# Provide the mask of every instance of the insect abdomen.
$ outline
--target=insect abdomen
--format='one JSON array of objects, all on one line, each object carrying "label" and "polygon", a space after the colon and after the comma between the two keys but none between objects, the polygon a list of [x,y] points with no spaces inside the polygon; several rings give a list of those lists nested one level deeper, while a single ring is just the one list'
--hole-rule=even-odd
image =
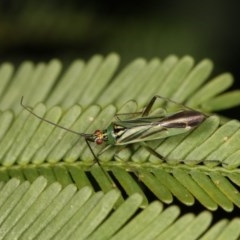
[{"label": "insect abdomen", "polygon": [[192,128],[197,126],[201,123],[206,119],[206,117],[205,115],[201,113],[196,111],[192,111],[186,110],[187,111],[182,111],[165,118],[161,121],[159,123],[160,125],[165,127],[168,128],[183,128],[188,127]]}]

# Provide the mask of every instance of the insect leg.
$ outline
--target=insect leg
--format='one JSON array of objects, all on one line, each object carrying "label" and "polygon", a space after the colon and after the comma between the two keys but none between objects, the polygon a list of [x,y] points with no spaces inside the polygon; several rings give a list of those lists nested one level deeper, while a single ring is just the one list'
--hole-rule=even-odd
[{"label": "insect leg", "polygon": [[171,102],[182,107],[186,108],[185,106],[178,103],[168,98],[163,97],[158,95],[155,95],[150,101],[146,107],[143,111],[127,113],[119,113],[115,115],[115,117],[117,120],[121,120],[119,116],[128,115],[133,115],[138,114],[142,116],[142,117],[144,116],[148,116],[150,111],[151,110],[153,105],[158,98],[168,102]]},{"label": "insect leg", "polygon": [[151,110],[153,105],[155,102],[157,98],[156,94],[150,101],[142,113],[142,116],[148,116],[150,111]]},{"label": "insect leg", "polygon": [[108,145],[102,149],[102,150],[96,155],[99,156],[112,147],[112,145]]},{"label": "insect leg", "polygon": [[115,116],[114,117],[118,120],[122,121],[120,118],[120,116],[133,115],[139,115],[143,113],[140,111],[138,112],[124,113],[119,113],[115,114]]},{"label": "insect leg", "polygon": [[203,164],[206,165],[213,167],[220,165],[221,163],[223,163],[218,160],[204,160],[206,159],[200,160],[184,160],[174,159],[168,158],[163,156],[157,152],[152,148],[144,142],[142,142],[141,145],[152,154],[158,158],[166,162],[171,163],[169,162],[176,163],[181,163],[189,165]]},{"label": "insect leg", "polygon": [[[99,159],[92,149],[90,144],[88,140],[86,139],[85,138],[86,143],[92,154],[94,158],[94,159],[100,168],[103,172],[106,177],[112,185],[115,189],[116,187],[116,186],[112,179],[111,179],[102,166]],[[103,149],[100,153],[101,154],[109,148],[112,146],[110,145],[109,145]]]},{"label": "insect leg", "polygon": [[187,109],[192,110],[194,110],[186,106],[184,106],[184,105],[177,102],[168,98],[160,96],[161,95],[155,95],[150,101],[142,113],[142,116],[148,116],[150,111],[151,110],[153,105],[157,99],[161,99],[167,102],[170,102],[175,104],[181,107]]},{"label": "insect leg", "polygon": [[162,160],[164,161],[168,160],[166,158],[157,152],[147,144],[144,142],[139,143],[148,151],[153,155]]}]

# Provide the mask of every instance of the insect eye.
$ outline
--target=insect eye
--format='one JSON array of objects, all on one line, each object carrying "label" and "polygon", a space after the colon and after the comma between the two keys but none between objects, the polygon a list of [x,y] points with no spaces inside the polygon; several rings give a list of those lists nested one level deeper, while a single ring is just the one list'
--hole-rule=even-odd
[{"label": "insect eye", "polygon": [[101,130],[96,130],[94,133],[94,135],[99,136],[101,134],[102,134]]},{"label": "insect eye", "polygon": [[103,139],[101,138],[97,138],[95,141],[97,145],[101,145],[103,143]]}]

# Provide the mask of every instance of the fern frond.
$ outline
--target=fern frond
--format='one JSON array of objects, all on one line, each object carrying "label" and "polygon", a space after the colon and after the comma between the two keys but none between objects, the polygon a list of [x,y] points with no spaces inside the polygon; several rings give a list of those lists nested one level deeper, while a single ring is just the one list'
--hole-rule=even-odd
[{"label": "fern frond", "polygon": [[115,239],[200,239],[211,239],[222,238],[235,239],[240,236],[240,219],[236,218],[227,220],[225,219],[211,225],[212,219],[212,213],[205,211],[197,215],[190,213],[180,215],[180,209],[176,206],[172,206],[164,209],[162,204],[158,202],[154,202],[148,205],[144,210],[139,210],[142,203],[142,197],[136,193],[130,196],[121,204],[116,206],[120,193],[116,190],[111,190],[106,193],[100,192],[94,193],[88,186],[78,190],[75,186],[71,184],[63,187],[57,182],[50,184],[43,177],[39,177],[32,183],[25,181],[20,184],[20,180],[12,179],[5,183],[0,192],[2,197],[0,203],[0,235],[1,239],[75,239]]},{"label": "fern frond", "polygon": [[[139,184],[139,179],[160,199],[169,204],[173,199],[172,195],[176,196],[179,200],[188,205],[194,204],[194,198],[198,199],[203,205],[213,210],[219,205],[229,212],[233,209],[233,203],[240,207],[239,193],[231,179],[231,174],[239,174],[239,163],[235,160],[232,166],[228,156],[236,156],[239,152],[240,137],[239,122],[235,120],[226,123],[219,128],[219,117],[211,116],[201,126],[189,134],[184,134],[167,139],[158,145],[154,141],[151,147],[162,155],[166,157],[167,161],[162,161],[141,147],[135,148],[130,161],[110,161],[115,155],[117,148],[112,149],[101,155],[101,165],[107,170],[111,171],[118,184],[130,195],[137,192],[144,195]],[[81,178],[82,182],[90,186],[95,183],[90,184],[91,180],[87,180],[89,176],[83,173],[89,170],[102,190],[106,191],[112,187],[108,179],[93,161],[93,157],[87,148],[84,141],[76,135],[54,127],[29,116],[24,110],[13,123],[7,134],[1,141],[2,166],[2,180],[7,175],[17,177],[23,180],[43,175],[51,182],[57,180],[64,186],[72,182],[82,187],[80,180],[76,181],[71,171],[75,170]],[[82,115],[80,106],[73,106],[61,117],[62,109],[54,107],[45,114],[50,118],[61,119],[60,124],[80,132],[90,132],[87,119],[92,115],[97,123],[107,114],[115,115],[115,108],[111,105],[102,110],[97,106],[90,106]],[[38,114],[42,115],[46,108],[39,103],[34,110]],[[214,175],[222,179],[217,186],[212,179]],[[226,188],[221,186],[222,181],[231,185]],[[124,159],[123,154],[118,154],[117,159]],[[135,174],[129,175],[126,170]],[[94,147],[95,152],[100,150]],[[216,192],[212,195],[214,187]]]},{"label": "fern frond", "polygon": [[[154,59],[148,62],[143,59],[137,59],[118,72],[119,57],[115,54],[111,54],[105,58],[97,54],[87,62],[76,60],[63,72],[61,64],[57,59],[47,63],[34,64],[26,61],[15,71],[13,66],[7,62],[0,67],[0,78],[2,82],[0,90],[0,180],[7,183],[2,185],[0,216],[2,234],[10,239],[13,235],[34,238],[36,233],[43,238],[47,237],[77,238],[79,231],[92,239],[96,239],[99,234],[104,237],[111,236],[115,239],[131,236],[130,231],[136,236],[143,238],[147,236],[151,239],[166,239],[166,235],[180,236],[187,240],[188,233],[195,237],[202,236],[222,236],[240,224],[238,219],[228,222],[222,221],[207,232],[211,219],[211,214],[205,212],[198,216],[188,215],[178,219],[179,211],[176,207],[170,208],[162,213],[159,203],[149,203],[149,192],[164,203],[169,204],[176,198],[181,202],[189,206],[194,204],[196,200],[206,208],[212,211],[220,207],[226,211],[233,211],[234,206],[240,207],[240,173],[239,169],[240,163],[240,123],[235,119],[222,124],[219,117],[209,113],[240,104],[239,91],[225,92],[233,82],[232,76],[228,73],[209,79],[213,63],[207,59],[195,65],[192,57],[186,56],[180,59],[175,56],[170,56],[163,60]],[[95,163],[92,155],[85,143],[79,136],[40,121],[21,108],[20,103],[21,96],[24,95],[24,103],[32,107],[35,113],[53,122],[81,133],[91,133],[98,129],[105,129],[118,112],[135,112],[141,110],[152,96],[158,94],[204,112],[210,115],[197,129],[188,133],[148,143],[148,145],[167,160],[161,160],[141,146],[137,144],[119,151],[116,146],[100,155],[101,168]],[[90,207],[86,212],[78,210],[61,210],[77,192],[86,191],[86,205]],[[147,208],[141,212],[149,222],[147,227],[137,226],[144,218],[133,217],[138,207]],[[156,205],[156,220],[144,213]],[[38,218],[45,203],[48,209],[39,219],[45,223],[40,225]],[[55,229],[52,220],[62,211],[63,216],[57,217],[57,224]],[[102,151],[100,146],[92,146],[95,153]],[[113,181],[122,192],[122,196],[113,186]],[[108,213],[121,206],[123,210],[117,210],[112,215]],[[91,191],[102,190],[106,195],[101,192],[94,195]],[[106,231],[110,223],[113,224],[110,232]],[[51,186],[53,195],[47,199]],[[94,204],[104,204],[93,210]],[[176,224],[176,232],[167,230],[172,229]],[[26,203],[17,204],[23,198]],[[178,227],[187,230],[178,232]],[[100,214],[102,207],[107,210]],[[87,219],[83,218],[92,212]],[[130,196],[129,200],[125,200],[126,196]],[[108,178],[101,169],[106,171]],[[128,208],[135,209],[132,213]],[[68,233],[63,232],[67,227]],[[226,226],[222,230],[219,226]],[[50,199],[56,204],[51,204]],[[26,199],[31,195],[31,199]]]}]

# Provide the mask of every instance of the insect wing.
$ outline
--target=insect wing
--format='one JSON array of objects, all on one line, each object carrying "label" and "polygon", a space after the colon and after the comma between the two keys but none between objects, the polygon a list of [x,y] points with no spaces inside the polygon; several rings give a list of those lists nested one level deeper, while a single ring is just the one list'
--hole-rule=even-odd
[{"label": "insect wing", "polygon": [[147,141],[159,139],[168,137],[168,133],[166,128],[164,128],[159,124],[164,118],[154,116],[156,117],[144,117],[136,119],[133,119],[125,121],[118,121],[114,123],[114,133],[116,136],[116,145],[122,145],[139,142],[143,141]]},{"label": "insect wing", "polygon": [[159,116],[153,116],[155,117],[149,116],[151,117],[144,117],[133,119],[126,120],[122,121],[116,121],[113,123],[117,126],[120,126],[124,128],[131,128],[139,126],[144,126],[158,124],[161,120],[165,119],[163,117]]},{"label": "insect wing", "polygon": [[118,131],[116,131],[116,135],[117,139],[116,144],[119,145],[134,143],[142,141],[148,141],[160,139],[169,137],[188,132],[190,130],[198,126],[201,122],[205,120],[205,116],[199,112],[195,111],[187,111],[185,110],[168,116],[164,118],[152,117],[146,117],[140,118],[135,120],[121,121],[115,124],[114,129]]},{"label": "insect wing", "polygon": [[134,127],[127,129],[117,138],[116,145],[122,145],[134,143],[138,142],[154,140],[162,138],[166,138],[168,135],[167,129],[162,127],[163,126],[156,126],[146,125],[144,126],[140,126]]}]

